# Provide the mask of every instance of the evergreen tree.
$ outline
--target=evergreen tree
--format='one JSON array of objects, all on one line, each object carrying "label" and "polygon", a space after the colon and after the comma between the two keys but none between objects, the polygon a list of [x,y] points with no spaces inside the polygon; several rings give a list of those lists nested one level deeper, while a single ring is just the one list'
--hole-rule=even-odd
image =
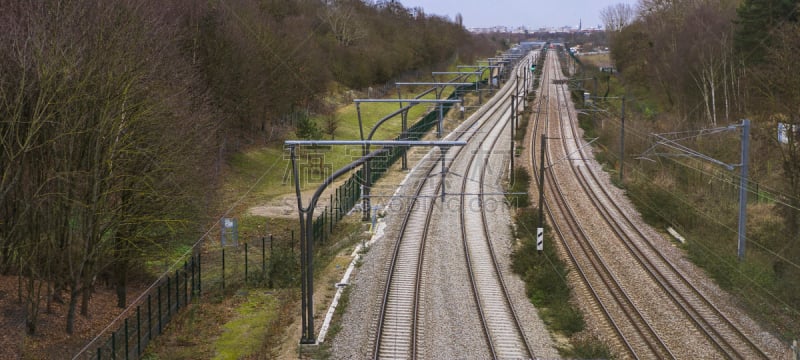
[{"label": "evergreen tree", "polygon": [[735,48],[746,62],[752,64],[757,64],[762,62],[764,58],[764,50],[772,45],[773,40],[770,34],[777,27],[786,22],[798,22],[798,7],[800,0],[744,0],[737,10],[737,30],[735,36]]}]

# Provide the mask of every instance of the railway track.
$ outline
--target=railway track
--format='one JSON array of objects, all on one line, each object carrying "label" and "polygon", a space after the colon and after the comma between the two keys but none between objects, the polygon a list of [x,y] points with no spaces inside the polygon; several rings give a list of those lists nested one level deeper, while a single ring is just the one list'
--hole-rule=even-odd
[{"label": "railway track", "polygon": [[[548,87],[548,100],[555,98],[555,112],[558,116],[558,125],[553,132],[561,142],[563,150],[559,156],[568,163],[568,167],[606,227],[614,233],[613,238],[603,239],[603,245],[613,242],[621,244],[626,253],[605,254],[596,246],[601,243],[587,235],[573,209],[568,206],[569,199],[552,171],[546,171],[546,186],[548,193],[555,201],[546,203],[548,212],[565,250],[598,307],[629,356],[634,358],[704,356],[748,359],[770,357],[744,333],[698,289],[693,285],[669,259],[664,256],[616,203],[593,168],[581,164],[590,154],[582,147],[580,131],[576,127],[577,122],[569,108],[569,94],[562,84],[550,86],[552,80],[561,79],[556,60],[553,56],[548,69],[551,79],[542,84]],[[663,301],[684,326],[680,329],[664,329],[663,322],[658,322],[658,316],[649,311],[646,303],[655,299],[644,299],[634,291],[630,295],[616,277],[604,257],[616,262],[631,258],[633,262],[627,266],[639,266],[636,270],[644,274],[652,285],[642,284],[658,290],[657,299]],[[538,127],[546,133],[550,133],[549,121]],[[546,154],[551,167],[555,165],[549,150]],[[699,343],[704,344],[705,349],[690,349]]]},{"label": "railway track", "polygon": [[[651,357],[656,358],[675,358],[652,325],[639,309],[604,260],[600,257],[570,205],[553,172],[545,170],[545,189],[555,201],[546,203],[546,208],[552,220],[553,227],[561,240],[564,249],[601,312],[627,352],[635,358]],[[552,81],[561,78],[557,75],[560,70],[553,55],[548,57],[544,72],[548,75],[541,84],[548,89],[545,101],[541,102],[545,107],[546,117],[543,125],[536,121],[535,128],[541,128],[547,135],[549,130],[552,99],[557,96],[550,85]],[[554,163],[550,151],[545,151],[546,163]]]},{"label": "railway track", "polygon": [[[434,204],[443,184],[436,172],[449,171],[437,158],[427,160],[428,165],[421,169],[421,181],[407,205],[399,236],[395,243],[390,263],[377,327],[373,353],[373,358],[411,358],[424,357],[425,351],[420,345],[420,318],[423,305],[424,269],[426,242],[433,218]],[[462,224],[469,223],[483,224],[483,239],[465,238],[465,254],[473,260],[473,288],[477,306],[481,309],[478,314],[482,319],[487,345],[494,357],[506,358],[510,356],[528,358],[532,356],[518,322],[514,328],[502,319],[516,319],[501,282],[502,278],[495,265],[489,266],[479,265],[485,263],[494,264],[493,255],[483,212],[475,212],[467,217],[483,218],[479,221],[467,221],[462,210]],[[484,170],[495,145],[510,121],[500,120],[509,116],[508,94],[512,91],[509,80],[493,99],[450,136],[448,140],[470,139],[467,147],[452,150],[447,154],[438,153],[438,156],[450,156],[454,164],[468,158],[469,167],[475,164]],[[479,183],[476,190],[469,180],[470,168],[465,169],[454,166],[455,171],[464,173],[461,193],[473,192],[479,194],[483,191]],[[484,180],[486,171],[480,171],[480,181]],[[462,205],[468,199],[461,195]]]},{"label": "railway track", "polygon": [[[487,177],[492,172],[489,170],[490,158],[497,155],[498,143],[506,126],[493,126],[487,137],[480,142],[478,149],[472,152],[461,183],[460,227],[467,267],[475,299],[489,349],[493,358],[509,359],[532,358],[533,356],[512,302],[508,298],[508,292],[492,245],[486,211],[485,198],[493,195],[486,195]],[[489,191],[495,193],[502,190],[497,186]],[[499,118],[512,116],[504,111]],[[508,120],[508,126],[514,125]]]},{"label": "railway track", "polygon": [[[625,247],[633,256],[638,264],[647,270],[647,274],[655,281],[664,292],[690,319],[692,324],[726,357],[743,359],[770,358],[767,354],[763,351],[696,287],[685,277],[677,267],[658,250],[644,233],[639,229],[619,206],[600,180],[598,174],[590,167],[571,167],[576,176],[580,179],[582,185],[607,224],[614,229]],[[575,143],[575,147],[579,147],[580,135],[575,126],[569,126],[569,136],[562,136],[562,142],[571,137]],[[560,85],[560,97],[564,103],[570,94]],[[567,111],[567,117],[570,124],[578,124],[572,112]],[[591,156],[582,149],[577,152],[582,159]]]}]

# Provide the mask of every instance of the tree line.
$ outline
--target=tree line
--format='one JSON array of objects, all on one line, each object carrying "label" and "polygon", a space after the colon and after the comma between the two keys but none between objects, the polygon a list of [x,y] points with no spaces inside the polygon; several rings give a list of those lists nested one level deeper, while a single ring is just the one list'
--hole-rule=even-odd
[{"label": "tree line", "polygon": [[131,273],[142,269],[147,250],[161,248],[176,238],[196,237],[214,212],[220,164],[232,146],[281,135],[281,117],[301,109],[323,109],[326,95],[337,86],[356,88],[387,81],[407,72],[491,51],[491,41],[469,35],[461,24],[392,2],[376,4],[355,0],[156,0],[82,0],[38,1],[0,0],[0,243],[0,274],[19,276],[19,295],[25,305],[27,333],[35,333],[39,315],[56,300],[67,303],[66,331],[71,334],[77,314],[89,315],[92,290],[101,278],[116,285],[119,307],[126,306],[126,285]]},{"label": "tree line", "polygon": [[[777,194],[771,211],[780,220],[767,236],[762,232],[750,232],[747,236],[760,242],[753,250],[761,250],[772,259],[774,276],[790,304],[800,304],[800,293],[796,291],[800,254],[800,71],[796,59],[800,50],[800,0],[639,0],[637,5],[619,4],[603,9],[602,16],[610,39],[612,55],[621,79],[632,92],[652,94],[646,100],[655,102],[656,114],[649,117],[650,127],[661,132],[693,130],[739,124],[744,117],[752,120],[751,178],[768,186]],[[739,142],[698,141],[693,144],[714,157],[738,154]],[[783,136],[778,136],[779,123],[787,130]]]},{"label": "tree line", "polygon": [[800,139],[797,131],[788,131],[789,142],[778,143],[777,126],[779,122],[800,129],[800,78],[794,58],[800,49],[800,24],[798,20],[799,0],[715,0],[689,1],[639,0],[638,9],[624,3],[604,9],[603,17],[610,31],[613,58],[625,82],[646,89],[660,99],[659,107],[678,115],[675,127],[695,129],[739,122],[742,117],[750,117],[754,122],[756,147],[762,151],[754,154],[754,163],[766,163],[768,159],[780,159],[783,177],[782,188],[788,195],[792,211],[785,212],[787,229],[794,235],[800,230],[800,215],[796,209],[800,208]]}]

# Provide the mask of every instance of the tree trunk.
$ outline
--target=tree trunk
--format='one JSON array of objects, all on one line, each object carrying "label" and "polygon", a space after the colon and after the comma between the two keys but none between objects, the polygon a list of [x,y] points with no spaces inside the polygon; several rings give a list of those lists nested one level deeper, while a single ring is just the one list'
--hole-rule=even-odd
[{"label": "tree trunk", "polygon": [[81,292],[82,294],[81,305],[81,309],[80,314],[85,317],[89,317],[89,306],[93,285],[94,284],[85,284]]},{"label": "tree trunk", "polygon": [[127,286],[127,262],[123,262],[125,263],[118,265],[114,271],[114,280],[117,298],[117,307],[121,308],[125,308],[127,304],[126,294]]},{"label": "tree trunk", "polygon": [[27,283],[26,288],[25,320],[26,330],[28,335],[35,335],[37,328],[39,311],[40,309],[40,295],[43,281],[37,281],[32,275],[27,278],[26,283]]},{"label": "tree trunk", "polygon": [[68,308],[66,320],[66,330],[67,334],[73,334],[74,330],[75,310],[76,312],[77,299],[80,291],[79,291],[77,283],[73,283],[70,289],[70,299],[68,304]]},{"label": "tree trunk", "polygon": [[712,124],[715,128],[717,125],[717,120],[716,97],[716,85],[715,72],[713,68],[709,68],[710,73],[709,76],[710,86],[712,117]]}]

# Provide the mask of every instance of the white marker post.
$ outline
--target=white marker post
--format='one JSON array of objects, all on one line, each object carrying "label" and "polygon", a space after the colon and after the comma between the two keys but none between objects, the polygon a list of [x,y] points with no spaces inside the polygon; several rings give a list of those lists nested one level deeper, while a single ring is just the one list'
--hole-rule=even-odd
[{"label": "white marker post", "polygon": [[543,250],[543,229],[542,227],[538,227],[537,230],[537,250],[540,254]]}]

